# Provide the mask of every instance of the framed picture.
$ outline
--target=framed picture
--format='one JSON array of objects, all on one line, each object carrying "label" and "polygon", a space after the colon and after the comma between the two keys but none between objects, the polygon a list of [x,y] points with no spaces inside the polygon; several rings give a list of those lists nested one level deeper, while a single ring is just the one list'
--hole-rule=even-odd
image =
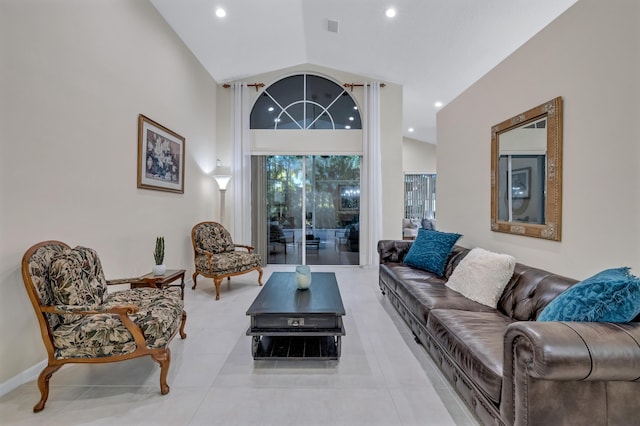
[{"label": "framed picture", "polygon": [[526,199],[530,198],[531,174],[531,170],[530,166],[525,168],[515,169],[512,170],[512,199]]},{"label": "framed picture", "polygon": [[184,193],[185,138],[141,114],[138,121],[138,162],[137,187],[148,189],[180,193]]},{"label": "framed picture", "polygon": [[359,209],[360,195],[360,186],[355,186],[339,185],[340,201],[340,211],[353,211]]}]

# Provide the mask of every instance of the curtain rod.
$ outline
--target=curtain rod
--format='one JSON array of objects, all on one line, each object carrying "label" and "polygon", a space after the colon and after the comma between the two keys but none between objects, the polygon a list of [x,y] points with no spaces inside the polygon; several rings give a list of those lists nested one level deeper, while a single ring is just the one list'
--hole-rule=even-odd
[{"label": "curtain rod", "polygon": [[[343,87],[352,89],[351,90],[352,92],[355,87],[362,87],[369,86],[369,84],[347,83],[343,83]],[[248,87],[254,87],[256,90],[256,92],[261,88],[265,86],[265,84],[263,83],[250,83],[252,84],[247,84]],[[221,86],[224,88],[230,88],[231,86],[230,84],[226,83]],[[384,88],[386,84],[382,83],[381,82],[380,87]]]},{"label": "curtain rod", "polygon": [[[352,92],[354,88],[355,87],[363,87],[371,85],[369,84],[362,84],[350,83],[347,83],[343,84],[343,87],[348,88],[350,88]],[[385,84],[381,82],[380,87],[385,87]]]},{"label": "curtain rod", "polygon": [[[266,85],[263,83],[250,83],[252,84],[247,84],[248,87],[255,87],[257,93],[258,89],[263,87]],[[221,86],[224,88],[230,88],[231,86],[230,84],[226,83]]]}]

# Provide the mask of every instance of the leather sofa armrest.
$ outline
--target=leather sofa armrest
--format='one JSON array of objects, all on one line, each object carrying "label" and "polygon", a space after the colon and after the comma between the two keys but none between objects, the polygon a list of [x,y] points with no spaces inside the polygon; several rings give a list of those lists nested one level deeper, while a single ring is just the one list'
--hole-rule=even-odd
[{"label": "leather sofa armrest", "polygon": [[[640,323],[627,323],[623,324],[587,322],[538,322],[533,321],[512,323],[505,334],[505,377],[510,375],[513,367],[524,367],[531,378],[553,380],[570,380],[593,381],[599,380],[634,381],[640,379]],[[517,360],[516,357],[526,352],[529,360]]]},{"label": "leather sofa armrest", "polygon": [[[552,424],[628,424],[630,419],[635,419],[640,385],[640,323],[615,324],[610,323],[562,322],[546,322],[525,321],[510,324],[504,336],[504,356],[503,381],[500,408],[501,415],[508,424],[529,425]],[[569,407],[581,407],[577,411]]]},{"label": "leather sofa armrest", "polygon": [[379,258],[380,264],[392,262],[401,263],[408,252],[413,242],[410,240],[380,240],[377,246],[377,250],[379,254]]}]

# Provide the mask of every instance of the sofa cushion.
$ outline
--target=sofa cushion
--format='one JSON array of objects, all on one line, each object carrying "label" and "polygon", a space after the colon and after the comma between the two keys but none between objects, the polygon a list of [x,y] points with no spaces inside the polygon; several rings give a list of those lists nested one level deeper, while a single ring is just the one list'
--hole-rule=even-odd
[{"label": "sofa cushion", "polygon": [[561,293],[576,283],[576,280],[516,262],[513,275],[504,290],[498,304],[498,310],[512,318],[521,321],[534,321],[548,304]]},{"label": "sofa cushion", "polygon": [[427,230],[435,230],[434,220],[425,218],[421,220],[421,227]]},{"label": "sofa cushion", "polygon": [[418,281],[404,280],[398,284],[396,293],[398,297],[419,320],[422,324],[426,324],[430,312],[435,309],[449,309],[465,311],[486,311],[491,312],[496,310],[473,301],[450,289],[443,284],[435,280],[427,281]]},{"label": "sofa cushion", "polygon": [[[54,302],[57,305],[80,306],[97,306],[103,303],[107,290],[107,285],[98,255],[93,249],[78,246],[64,251],[53,256],[49,273]],[[76,315],[63,315],[61,318],[64,323],[72,323],[80,318]]]},{"label": "sofa cushion", "polygon": [[446,264],[452,249],[456,242],[462,235],[455,233],[448,233],[432,230],[419,229],[415,242],[411,246],[404,260],[405,263],[437,274],[437,275],[442,276],[444,272]]},{"label": "sofa cushion", "polygon": [[515,257],[508,255],[495,253],[479,248],[474,248],[462,259],[451,275],[446,285],[450,288],[459,292],[463,295],[472,300],[496,309],[499,298],[513,274],[515,265]]},{"label": "sofa cushion", "polygon": [[640,279],[630,273],[630,267],[607,269],[569,288],[549,303],[540,314],[538,321],[589,321],[612,322],[631,322],[640,312]]},{"label": "sofa cushion", "polygon": [[[135,351],[136,345],[132,335],[122,322],[118,315],[106,313],[80,316],[80,320],[62,325],[52,332],[55,348],[55,355],[57,359],[76,358],[89,358],[127,354]],[[145,337],[147,348],[157,348],[166,346],[179,327],[181,322],[183,307],[180,290],[176,288],[168,288],[164,290],[160,290],[153,288],[138,288],[111,293],[107,296],[104,305],[100,308],[107,308],[111,306],[136,305],[140,310],[136,313],[129,316],[141,329]]]},{"label": "sofa cushion", "polygon": [[475,312],[439,309],[431,310],[427,324],[427,328],[437,343],[464,371],[486,396],[494,402],[499,404],[503,377],[503,362],[504,348],[503,338],[508,326],[515,321],[497,311],[489,312]]},{"label": "sofa cushion", "polygon": [[469,299],[445,286],[445,279],[433,273],[418,269],[404,264],[394,263],[380,264],[379,278],[398,298],[406,307],[422,324],[426,324],[428,314],[433,309],[452,309],[478,311],[495,311],[493,309]]}]

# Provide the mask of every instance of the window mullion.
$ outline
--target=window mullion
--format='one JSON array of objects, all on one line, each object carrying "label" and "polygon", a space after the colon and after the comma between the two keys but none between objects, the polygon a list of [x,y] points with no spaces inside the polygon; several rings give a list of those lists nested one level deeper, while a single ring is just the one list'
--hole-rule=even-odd
[{"label": "window mullion", "polygon": [[306,125],[306,120],[307,114],[306,116],[307,96],[307,74],[304,74],[303,81],[303,86],[304,84],[303,91],[303,122],[305,123],[304,128],[305,130],[309,128],[310,127]]}]

